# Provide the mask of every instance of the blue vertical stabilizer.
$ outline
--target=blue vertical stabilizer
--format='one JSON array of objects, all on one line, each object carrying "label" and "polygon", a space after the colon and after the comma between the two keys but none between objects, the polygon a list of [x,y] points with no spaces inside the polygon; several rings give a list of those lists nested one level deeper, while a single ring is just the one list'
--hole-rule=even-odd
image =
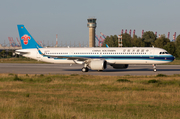
[{"label": "blue vertical stabilizer", "polygon": [[22,48],[23,49],[27,49],[38,48],[36,47],[42,48],[34,39],[27,30],[24,26],[25,25],[17,25],[19,33],[20,40]]}]

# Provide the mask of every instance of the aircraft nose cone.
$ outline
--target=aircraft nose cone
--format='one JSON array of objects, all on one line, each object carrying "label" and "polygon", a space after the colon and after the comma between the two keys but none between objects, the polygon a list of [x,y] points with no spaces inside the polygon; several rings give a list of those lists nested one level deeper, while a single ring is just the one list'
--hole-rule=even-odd
[{"label": "aircraft nose cone", "polygon": [[173,62],[175,58],[172,54],[171,57],[171,58]]},{"label": "aircraft nose cone", "polygon": [[172,55],[171,55],[168,57],[167,58],[170,62],[174,61],[175,57]]}]

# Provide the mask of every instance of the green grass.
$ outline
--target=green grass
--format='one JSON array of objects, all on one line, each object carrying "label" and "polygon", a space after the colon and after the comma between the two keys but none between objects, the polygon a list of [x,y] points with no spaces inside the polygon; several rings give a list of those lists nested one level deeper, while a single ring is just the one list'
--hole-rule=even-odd
[{"label": "green grass", "polygon": [[167,75],[163,74],[160,74],[156,75],[156,77],[167,77]]},{"label": "green grass", "polygon": [[47,119],[51,118],[56,119],[116,119],[124,118],[133,119],[149,118],[147,119],[160,118],[167,119],[172,118],[176,119],[180,117],[180,101],[179,103],[180,95],[180,75],[173,75],[164,77],[152,76],[97,76],[70,74],[72,75],[48,75],[42,74],[38,75],[28,74],[0,74],[0,112],[1,118],[16,119],[21,119],[25,118],[30,119],[34,118],[37,119]]},{"label": "green grass", "polygon": [[116,81],[121,82],[132,82],[130,80],[124,79],[119,79]]}]

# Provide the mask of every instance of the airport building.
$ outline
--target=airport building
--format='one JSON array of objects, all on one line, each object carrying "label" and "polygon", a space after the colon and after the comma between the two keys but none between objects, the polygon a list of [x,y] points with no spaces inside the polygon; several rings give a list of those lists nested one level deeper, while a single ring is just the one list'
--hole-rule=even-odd
[{"label": "airport building", "polygon": [[96,22],[96,18],[91,18],[87,19],[88,23],[87,22],[87,27],[89,27],[89,47],[95,47],[95,34]]}]

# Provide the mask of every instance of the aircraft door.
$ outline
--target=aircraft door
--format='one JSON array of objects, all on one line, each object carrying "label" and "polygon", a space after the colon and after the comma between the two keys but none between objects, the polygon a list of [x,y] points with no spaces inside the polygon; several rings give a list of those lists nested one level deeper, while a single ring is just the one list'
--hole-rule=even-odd
[{"label": "aircraft door", "polygon": [[36,57],[39,62],[41,60],[41,56],[37,50]]},{"label": "aircraft door", "polygon": [[69,54],[70,57],[73,57],[74,53],[74,51],[70,51]]},{"label": "aircraft door", "polygon": [[154,48],[150,50],[150,53],[149,57],[150,59],[154,59]]}]

